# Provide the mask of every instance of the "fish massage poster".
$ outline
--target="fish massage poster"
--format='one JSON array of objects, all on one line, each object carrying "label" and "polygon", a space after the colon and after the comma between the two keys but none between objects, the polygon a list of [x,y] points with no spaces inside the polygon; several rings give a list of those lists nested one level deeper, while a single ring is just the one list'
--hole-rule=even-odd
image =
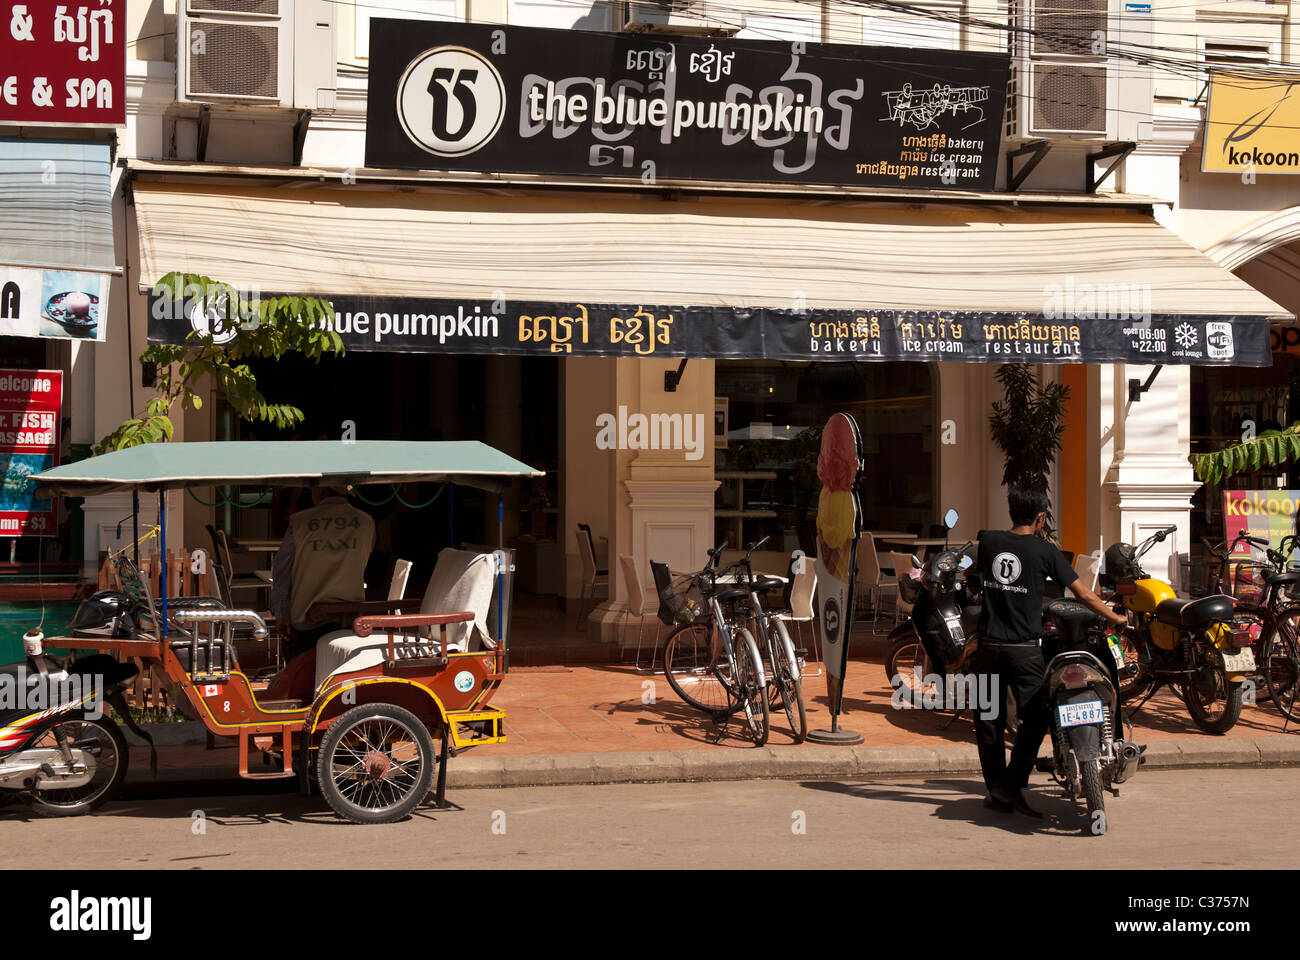
[{"label": "fish massage poster", "polygon": [[0,465],[4,471],[0,497],[0,536],[54,536],[57,530],[56,504],[53,499],[37,499],[31,477],[58,464],[59,432],[62,391],[62,371],[0,369]]},{"label": "fish massage poster", "polygon": [[817,613],[822,635],[828,688],[833,724],[840,711],[853,606],[853,588],[856,570],[856,552],[861,530],[861,514],[858,491],[864,464],[859,431],[855,419],[839,412],[828,420],[823,430],[818,461],[818,475],[822,484],[817,513]]}]

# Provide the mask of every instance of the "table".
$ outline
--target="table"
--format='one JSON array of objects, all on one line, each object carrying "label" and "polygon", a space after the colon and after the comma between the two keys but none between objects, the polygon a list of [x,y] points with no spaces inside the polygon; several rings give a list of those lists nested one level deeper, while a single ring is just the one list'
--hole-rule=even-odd
[{"label": "table", "polygon": [[237,548],[250,552],[262,552],[273,553],[278,551],[281,544],[281,540],[247,539],[237,539],[233,542]]},{"label": "table", "polygon": [[905,531],[886,531],[874,530],[870,532],[873,538],[877,540],[889,540],[903,542],[909,542],[914,539],[915,535]]}]

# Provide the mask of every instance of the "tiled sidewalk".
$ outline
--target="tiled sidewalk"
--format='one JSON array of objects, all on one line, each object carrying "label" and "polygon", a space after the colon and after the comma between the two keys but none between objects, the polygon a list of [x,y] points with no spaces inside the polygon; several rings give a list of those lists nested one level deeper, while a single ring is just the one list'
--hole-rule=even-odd
[{"label": "tiled sidewalk", "polygon": [[[652,675],[615,665],[512,668],[493,702],[507,711],[508,742],[480,749],[479,754],[527,755],[639,750],[747,748],[753,745],[741,737],[737,723],[721,729],[698,711],[679,700],[660,673]],[[968,713],[949,723],[953,714],[893,708],[881,656],[850,660],[841,727],[862,733],[868,746],[897,746],[975,742]],[[1133,719],[1137,742],[1192,738],[1217,739],[1197,729],[1180,699],[1164,690]],[[1241,718],[1226,736],[1248,738],[1283,733],[1283,718],[1270,704],[1246,705]],[[810,730],[830,726],[825,677],[812,676],[805,680],[805,698]],[[770,746],[793,744],[783,710],[773,712]],[[1286,732],[1300,732],[1293,722]]]},{"label": "tiled sidewalk", "polygon": [[[714,751],[720,762],[734,766],[719,750],[737,759],[753,747],[735,721],[723,728],[679,699],[661,674],[640,673],[628,665],[513,667],[492,703],[507,710],[507,742],[469,750],[465,756],[493,763],[493,758],[566,757],[571,764],[581,755],[638,753],[664,756],[679,751]],[[881,654],[850,659],[842,727],[863,734],[866,747],[973,748],[974,736],[970,716],[892,707]],[[1247,705],[1238,723],[1223,737],[1206,734],[1196,728],[1180,700],[1166,691],[1143,707],[1135,719],[1136,742],[1194,749],[1208,756],[1236,741],[1300,732],[1295,723],[1284,729],[1283,719],[1270,704]],[[235,776],[234,745],[220,740],[213,751],[201,745],[161,747],[158,752],[160,767],[184,778],[186,771],[225,778]],[[782,710],[772,713],[772,730],[768,745],[814,761],[821,751],[841,749],[795,744]],[[829,727],[825,676],[810,676],[804,682],[809,729]],[[138,747],[132,748],[133,779],[148,778],[148,752]]]}]

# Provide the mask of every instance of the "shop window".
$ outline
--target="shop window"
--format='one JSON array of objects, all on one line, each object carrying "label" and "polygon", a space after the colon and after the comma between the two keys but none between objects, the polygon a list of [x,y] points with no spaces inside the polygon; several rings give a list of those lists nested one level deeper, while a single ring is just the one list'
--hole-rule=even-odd
[{"label": "shop window", "polygon": [[382,5],[366,4],[359,3],[355,5],[355,51],[357,59],[369,59],[369,48],[370,20],[372,16],[381,18],[461,22],[465,21],[465,0],[383,0]]},{"label": "shop window", "polygon": [[840,411],[854,416],[861,431],[866,464],[861,499],[865,529],[902,530],[913,524],[935,523],[935,399],[932,365],[919,363],[805,363],[770,361],[718,361],[715,385],[721,424],[725,410],[725,438],[719,435],[715,474],[720,483],[715,502],[715,541],[743,545],[771,535],[767,549],[815,553],[815,521],[820,485],[816,472],[821,430],[829,416]]},{"label": "shop window", "polygon": [[565,29],[608,31],[616,29],[614,21],[616,2],[573,2],[569,0],[508,0],[508,23],[512,25]]},{"label": "shop window", "polygon": [[745,12],[745,28],[737,33],[737,38],[746,39],[792,42],[796,41],[813,42],[820,42],[820,20],[815,16],[771,13],[763,14]]},{"label": "shop window", "polygon": [[[1300,420],[1300,357],[1277,353],[1270,368],[1193,367],[1191,374],[1191,453],[1208,453],[1241,441],[1244,435],[1280,428]],[[1202,486],[1193,497],[1191,556],[1197,567],[1206,540],[1217,545],[1224,539],[1223,490],[1300,489],[1300,467],[1292,463],[1233,475],[1220,484]],[[1191,578],[1193,587],[1202,581],[1195,571]]]},{"label": "shop window", "polygon": [[1202,69],[1217,68],[1249,68],[1267,66],[1278,62],[1278,42],[1261,39],[1213,37],[1199,37],[1199,48]]},{"label": "shop window", "polygon": [[[897,46],[956,50],[961,48],[961,35],[962,3],[924,6],[923,11],[904,16],[896,15],[868,15],[862,17],[862,43],[870,45]],[[932,11],[934,16],[924,15]]]}]

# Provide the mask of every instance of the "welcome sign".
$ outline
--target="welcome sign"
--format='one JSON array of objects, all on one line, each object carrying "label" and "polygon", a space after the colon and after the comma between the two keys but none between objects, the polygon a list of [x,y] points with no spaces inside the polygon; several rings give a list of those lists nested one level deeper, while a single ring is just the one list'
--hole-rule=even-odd
[{"label": "welcome sign", "polygon": [[501,26],[391,20],[372,18],[366,154],[367,167],[463,170],[634,178],[650,184],[659,179],[807,183],[987,190],[994,185],[1009,66],[1005,55],[922,49],[651,36]]}]

